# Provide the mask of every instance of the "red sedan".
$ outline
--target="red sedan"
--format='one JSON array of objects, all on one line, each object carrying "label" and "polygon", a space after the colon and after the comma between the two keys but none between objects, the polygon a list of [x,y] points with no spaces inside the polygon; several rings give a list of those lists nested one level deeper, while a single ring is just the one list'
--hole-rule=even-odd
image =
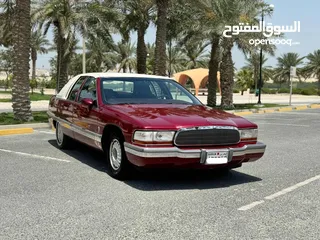
[{"label": "red sedan", "polygon": [[183,87],[173,80],[165,77],[145,75],[126,74],[94,73],[79,75],[70,80],[59,93],[50,100],[48,112],[51,122],[55,128],[57,143],[60,148],[66,148],[71,140],[76,140],[101,150],[105,152],[112,176],[119,179],[125,177],[133,166],[140,167],[173,167],[208,168],[220,168],[229,169],[239,167],[245,162],[253,162],[262,157],[265,151],[266,145],[257,141],[258,132],[257,125],[241,117],[207,107]]}]

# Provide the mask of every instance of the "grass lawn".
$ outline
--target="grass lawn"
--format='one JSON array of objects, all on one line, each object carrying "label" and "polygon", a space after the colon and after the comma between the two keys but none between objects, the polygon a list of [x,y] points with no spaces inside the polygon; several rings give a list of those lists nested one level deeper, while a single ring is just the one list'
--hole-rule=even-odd
[{"label": "grass lawn", "polygon": [[[53,96],[51,95],[42,95],[39,93],[32,93],[34,94],[30,94],[30,100],[33,101],[47,100],[51,100],[49,99]],[[0,102],[12,102],[12,100],[10,99],[1,99],[1,94],[0,95]],[[3,92],[0,92],[0,94],[1,93]],[[6,92],[9,93],[11,92]]]},{"label": "grass lawn", "polygon": [[7,91],[2,90],[1,89],[0,94],[11,94],[12,91],[11,90],[7,90]]},{"label": "grass lawn", "polygon": [[[14,119],[13,113],[0,113],[0,125],[7,125],[18,124],[27,123],[15,120]],[[27,122],[28,123],[47,123],[48,121],[48,117],[46,111],[43,111],[39,112],[32,112],[34,120],[30,122]]]},{"label": "grass lawn", "polygon": [[263,106],[259,107],[254,105],[258,105],[255,103],[253,104],[235,104],[235,108],[236,110],[247,109],[253,109],[266,108],[283,107],[287,106],[288,105],[272,104],[263,104]]}]

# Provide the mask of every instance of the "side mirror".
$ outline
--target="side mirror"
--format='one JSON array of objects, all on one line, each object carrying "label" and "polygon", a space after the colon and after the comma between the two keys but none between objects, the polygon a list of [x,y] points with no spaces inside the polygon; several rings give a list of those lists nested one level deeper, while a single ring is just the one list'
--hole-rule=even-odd
[{"label": "side mirror", "polygon": [[85,98],[83,99],[82,99],[81,103],[85,105],[86,106],[91,107],[92,106],[94,101],[92,101],[94,100],[89,98]]},{"label": "side mirror", "polygon": [[82,105],[81,109],[82,107],[82,115],[88,115],[94,103],[93,99],[87,98],[85,98],[81,100]]}]

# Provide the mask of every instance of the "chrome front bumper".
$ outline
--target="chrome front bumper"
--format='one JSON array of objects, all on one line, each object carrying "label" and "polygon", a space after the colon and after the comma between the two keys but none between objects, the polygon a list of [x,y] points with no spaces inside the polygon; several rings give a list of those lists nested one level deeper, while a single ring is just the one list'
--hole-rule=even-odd
[{"label": "chrome front bumper", "polygon": [[[128,143],[124,143],[125,151],[129,153],[138,157],[147,158],[195,158],[204,159],[206,153],[214,149],[206,149],[184,150],[180,149],[176,147],[156,148],[141,147],[133,145]],[[259,142],[256,144],[245,145],[244,147],[238,148],[216,149],[217,150],[227,150],[229,153],[229,157],[230,161],[233,157],[239,157],[243,156],[250,154],[264,154],[266,148],[265,144]]]}]

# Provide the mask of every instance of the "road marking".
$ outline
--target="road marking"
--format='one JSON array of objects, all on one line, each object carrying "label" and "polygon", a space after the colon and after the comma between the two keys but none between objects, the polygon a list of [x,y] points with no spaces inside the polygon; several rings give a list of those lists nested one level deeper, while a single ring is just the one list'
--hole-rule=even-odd
[{"label": "road marking", "polygon": [[37,130],[33,130],[36,132],[48,134],[55,134],[55,132],[43,131]]},{"label": "road marking", "polygon": [[319,175],[312,178],[306,180],[297,184],[282,190],[276,193],[269,196],[265,197],[266,198],[264,199],[271,200],[280,196],[286,194],[295,190],[300,187],[304,186],[319,179],[320,179],[320,175]]},{"label": "road marking", "polygon": [[61,159],[60,159],[52,157],[43,156],[39,155],[26,153],[13,151],[4,149],[0,149],[0,151],[4,152],[11,153],[24,156],[38,158],[40,159],[51,160],[63,162],[68,162],[68,163],[72,161]]},{"label": "road marking", "polygon": [[259,123],[259,125],[264,125],[262,124],[271,125],[276,125],[285,126],[289,126],[304,127],[310,127],[310,125],[304,125],[292,124],[288,124],[274,123]]},{"label": "road marking", "polygon": [[265,202],[264,200],[260,200],[262,201],[257,201],[247,205],[243,206],[237,209],[240,211],[246,211],[252,208]]},{"label": "road marking", "polygon": [[[317,180],[320,180],[320,175],[316,175],[318,176],[313,177],[302,182],[296,184],[290,187],[284,189],[280,191],[268,196],[264,198],[266,200],[271,200],[291,192],[301,187],[311,183]],[[238,208],[239,211],[246,211],[251,209],[261,204],[265,203],[265,201],[263,200],[259,200],[261,201],[256,201],[247,205]]]}]

